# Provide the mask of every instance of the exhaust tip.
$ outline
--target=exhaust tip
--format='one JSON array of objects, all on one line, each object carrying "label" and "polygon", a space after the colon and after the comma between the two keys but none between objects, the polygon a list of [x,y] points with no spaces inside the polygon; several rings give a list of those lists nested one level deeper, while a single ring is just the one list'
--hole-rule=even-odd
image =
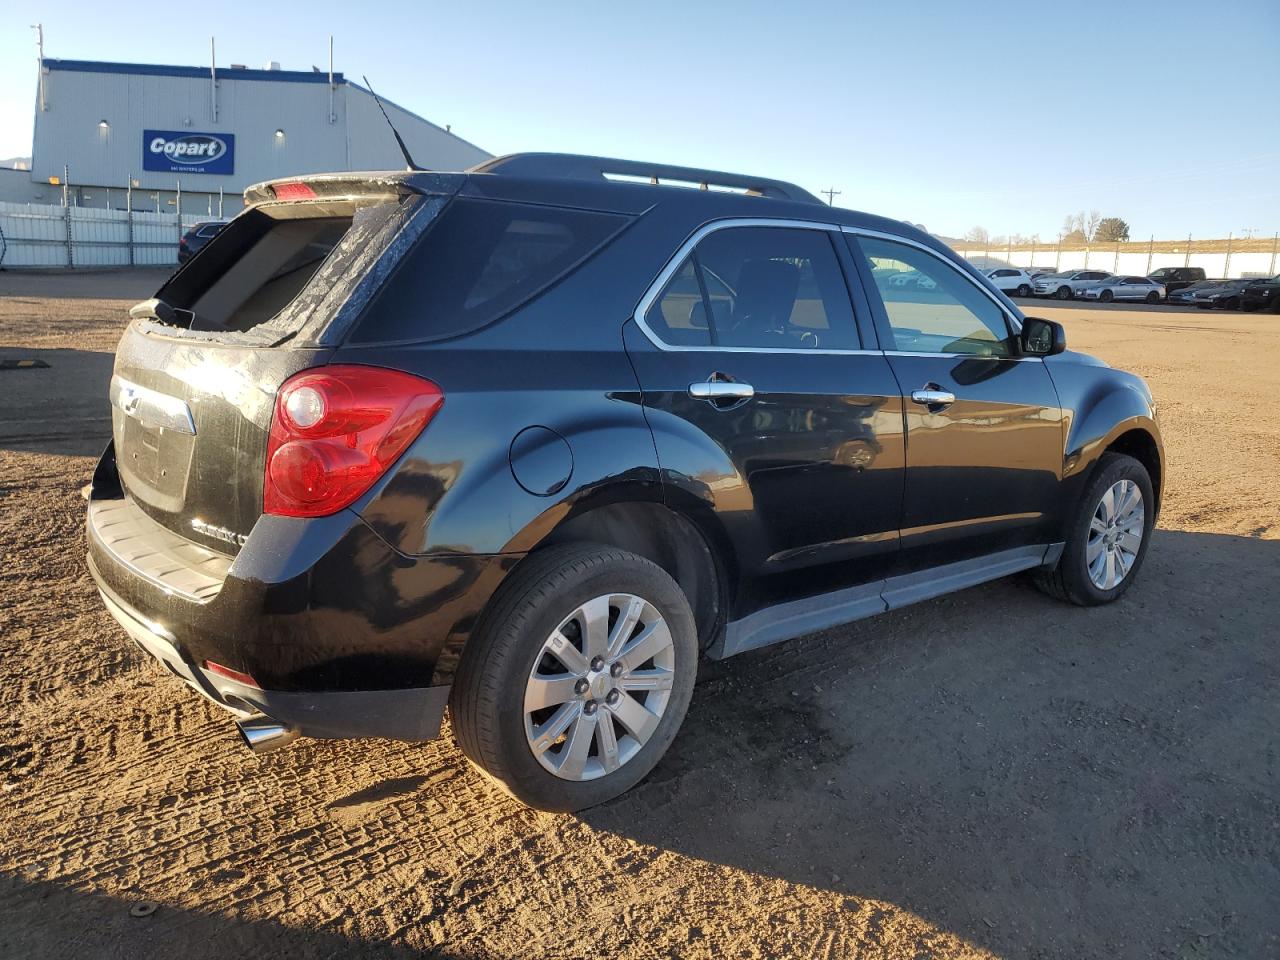
[{"label": "exhaust tip", "polygon": [[235,721],[237,729],[246,746],[256,754],[263,754],[286,746],[300,735],[300,731],[295,727],[281,723],[262,714],[253,716]]}]

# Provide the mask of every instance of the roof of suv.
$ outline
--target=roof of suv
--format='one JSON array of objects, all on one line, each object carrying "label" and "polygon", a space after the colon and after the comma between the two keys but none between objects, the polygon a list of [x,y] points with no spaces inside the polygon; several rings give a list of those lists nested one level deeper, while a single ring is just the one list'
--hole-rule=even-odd
[{"label": "roof of suv", "polygon": [[376,184],[380,189],[432,193],[462,191],[464,181],[479,196],[563,205],[603,208],[640,214],[661,203],[705,209],[708,217],[741,216],[812,220],[889,232],[945,249],[941,242],[907,222],[830,206],[794,183],[762,177],[665,164],[558,153],[521,153],[494,158],[465,171],[453,172],[416,170],[325,174],[288,177],[249,186],[244,195],[249,205],[275,200],[274,184],[306,182],[328,197],[343,194],[345,185]]}]

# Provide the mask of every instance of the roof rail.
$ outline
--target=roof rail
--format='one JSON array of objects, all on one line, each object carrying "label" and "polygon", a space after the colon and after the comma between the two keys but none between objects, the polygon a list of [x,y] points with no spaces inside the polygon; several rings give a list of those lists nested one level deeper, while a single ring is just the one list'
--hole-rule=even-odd
[{"label": "roof rail", "polygon": [[749,194],[808,203],[822,203],[816,197],[797,185],[767,178],[721,172],[704,169],[591,156],[551,153],[521,153],[497,157],[470,168],[468,172],[499,174],[532,178],[552,178],[593,180],[614,178],[646,178],[653,184],[671,181],[696,185],[702,189],[723,188],[743,190]]}]

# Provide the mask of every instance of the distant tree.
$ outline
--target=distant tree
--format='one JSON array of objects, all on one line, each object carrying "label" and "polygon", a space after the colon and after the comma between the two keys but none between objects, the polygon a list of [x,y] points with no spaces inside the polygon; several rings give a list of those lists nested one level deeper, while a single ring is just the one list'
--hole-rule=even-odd
[{"label": "distant tree", "polygon": [[976,243],[985,244],[990,242],[990,236],[987,229],[981,226],[976,226],[967,231],[963,239]]},{"label": "distant tree", "polygon": [[1086,239],[1090,241],[1097,239],[1097,230],[1102,218],[1100,213],[1097,209],[1090,211],[1084,220],[1083,229]]},{"label": "distant tree", "polygon": [[1130,229],[1128,223],[1119,217],[1106,217],[1099,222],[1094,236],[1096,240],[1105,242],[1118,241],[1128,241],[1130,237]]},{"label": "distant tree", "polygon": [[1079,228],[1075,228],[1061,235],[1061,242],[1065,244],[1083,244],[1088,241],[1083,230]]},{"label": "distant tree", "polygon": [[1070,214],[1065,217],[1060,234],[1065,238],[1079,232],[1083,240],[1084,226],[1084,214],[1081,212],[1077,214]]}]

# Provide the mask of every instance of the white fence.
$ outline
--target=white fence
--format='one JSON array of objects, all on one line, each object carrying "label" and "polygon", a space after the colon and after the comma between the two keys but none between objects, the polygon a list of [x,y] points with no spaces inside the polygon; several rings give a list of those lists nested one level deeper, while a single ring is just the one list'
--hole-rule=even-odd
[{"label": "white fence", "polygon": [[173,265],[177,263],[178,241],[186,230],[207,217],[185,214],[133,212],[72,206],[25,204],[0,202],[0,267],[88,267]]}]

